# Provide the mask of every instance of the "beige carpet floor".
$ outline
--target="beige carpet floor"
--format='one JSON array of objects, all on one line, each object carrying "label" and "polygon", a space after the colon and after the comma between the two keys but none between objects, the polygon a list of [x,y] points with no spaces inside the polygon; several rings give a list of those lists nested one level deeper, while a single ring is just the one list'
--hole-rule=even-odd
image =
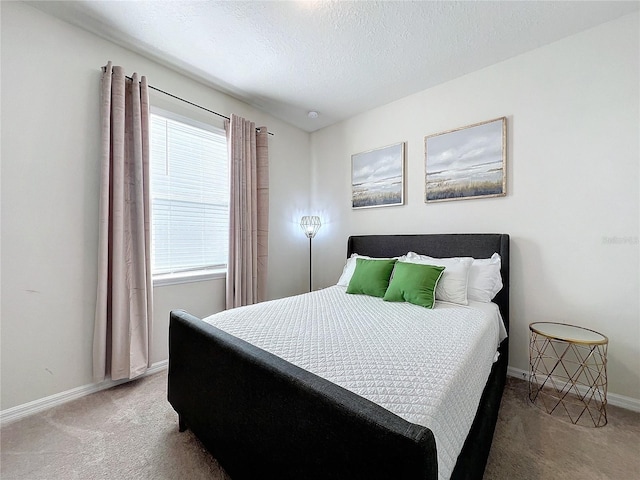
[{"label": "beige carpet floor", "polygon": [[[204,449],[191,432],[178,433],[176,415],[166,400],[166,371],[94,394],[7,425],[0,430],[0,479],[5,480],[27,480],[152,479],[227,480],[231,479]],[[500,480],[553,479],[618,479],[623,480],[640,479],[640,414],[610,406],[608,410],[609,425],[598,429],[573,425],[549,416],[527,402],[527,382],[509,377],[503,400],[491,453],[484,478]],[[278,478],[266,471],[263,479]]]}]

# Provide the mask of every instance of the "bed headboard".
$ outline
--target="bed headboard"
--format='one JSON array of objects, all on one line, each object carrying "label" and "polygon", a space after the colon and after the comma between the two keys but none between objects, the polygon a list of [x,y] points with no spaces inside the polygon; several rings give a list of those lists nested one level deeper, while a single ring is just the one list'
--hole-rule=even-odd
[{"label": "bed headboard", "polygon": [[347,259],[353,253],[375,257],[390,257],[403,255],[410,251],[439,258],[448,257],[468,256],[476,258],[489,258],[492,254],[497,252],[501,257],[501,269],[503,284],[503,288],[493,300],[499,306],[507,331],[509,327],[509,234],[415,234],[413,235],[362,235],[349,237],[347,247]]}]

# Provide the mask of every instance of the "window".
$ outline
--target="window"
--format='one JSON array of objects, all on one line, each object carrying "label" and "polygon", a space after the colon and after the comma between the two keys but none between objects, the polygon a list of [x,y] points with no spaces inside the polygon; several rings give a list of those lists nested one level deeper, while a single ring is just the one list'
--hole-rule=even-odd
[{"label": "window", "polygon": [[228,247],[229,203],[228,168],[226,136],[223,130],[166,112],[154,109],[151,115],[150,128],[151,145],[150,152],[151,174],[152,242],[152,271],[155,284],[209,276],[226,268]]}]

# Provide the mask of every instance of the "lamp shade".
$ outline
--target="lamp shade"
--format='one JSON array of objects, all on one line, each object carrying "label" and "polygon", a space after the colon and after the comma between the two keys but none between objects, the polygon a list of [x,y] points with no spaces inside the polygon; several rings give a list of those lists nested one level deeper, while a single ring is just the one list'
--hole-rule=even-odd
[{"label": "lamp shade", "polygon": [[300,227],[308,238],[313,238],[316,234],[321,226],[320,217],[316,216],[303,216],[300,223]]}]

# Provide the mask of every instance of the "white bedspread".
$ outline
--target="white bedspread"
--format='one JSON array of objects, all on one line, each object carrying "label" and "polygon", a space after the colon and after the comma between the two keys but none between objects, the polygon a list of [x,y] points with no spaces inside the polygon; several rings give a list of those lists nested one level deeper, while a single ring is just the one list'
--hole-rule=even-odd
[{"label": "white bedspread", "polygon": [[225,311],[204,319],[209,323],[374,402],[410,422],[428,427],[434,434],[437,446],[439,478],[449,479],[472,422],[491,368],[499,341],[506,336],[497,305],[472,302],[469,307],[440,303],[432,310],[406,303],[393,303],[369,296],[345,294],[345,287],[334,286],[311,293]]}]

